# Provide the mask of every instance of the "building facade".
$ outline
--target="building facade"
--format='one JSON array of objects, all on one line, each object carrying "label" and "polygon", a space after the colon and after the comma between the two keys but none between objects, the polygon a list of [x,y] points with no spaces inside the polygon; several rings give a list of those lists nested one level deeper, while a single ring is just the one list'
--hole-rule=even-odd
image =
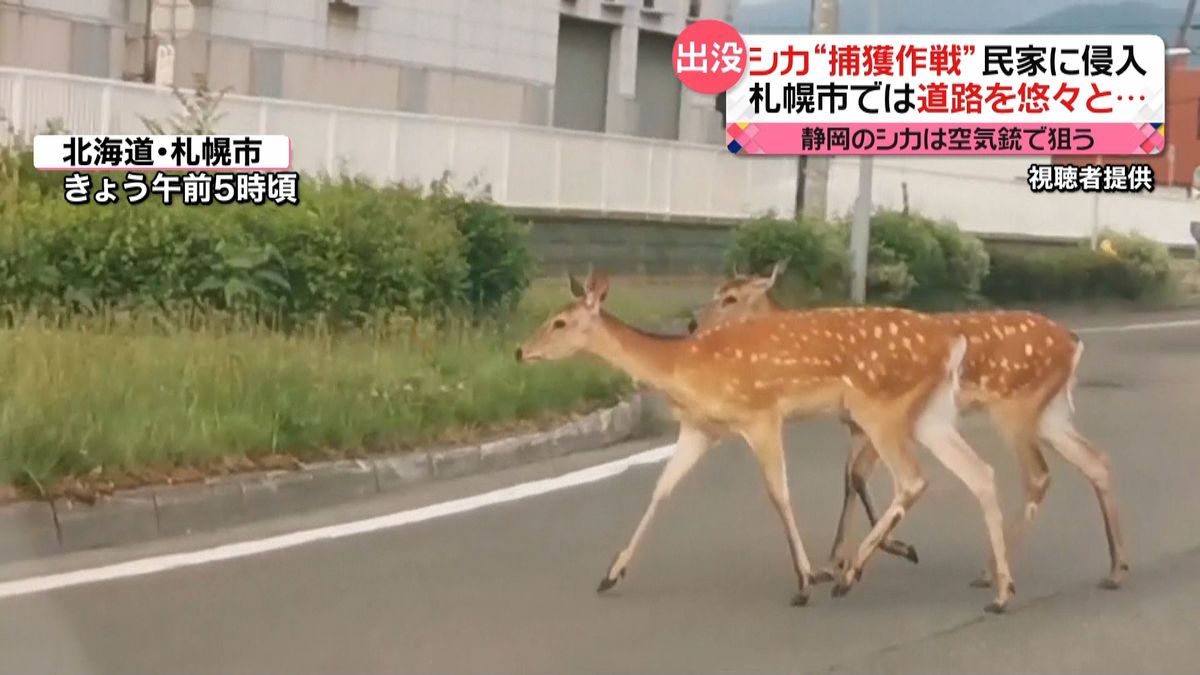
[{"label": "building facade", "polygon": [[1156,184],[1162,187],[1187,188],[1192,196],[1200,195],[1200,68],[1189,67],[1187,60],[1178,58],[1169,60],[1166,76],[1165,151],[1153,156],[1055,156],[1053,163],[1079,165],[1088,164],[1149,164],[1154,171]]},{"label": "building facade", "polygon": [[[736,0],[192,0],[192,30],[175,38],[175,82],[189,87],[199,73],[213,86],[244,94],[359,107],[483,119],[676,140],[721,143],[723,136],[712,99],[682,90],[671,69],[670,52],[675,37],[689,22],[702,18],[731,19]],[[150,78],[157,41],[147,28],[151,0],[0,0],[0,65],[130,80]]]}]

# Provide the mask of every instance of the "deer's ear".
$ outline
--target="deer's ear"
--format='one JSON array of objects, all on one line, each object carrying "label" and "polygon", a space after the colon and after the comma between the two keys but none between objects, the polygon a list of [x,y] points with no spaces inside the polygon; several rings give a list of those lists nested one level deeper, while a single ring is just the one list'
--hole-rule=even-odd
[{"label": "deer's ear", "polygon": [[790,258],[784,258],[775,263],[768,278],[769,284],[773,286],[778,279],[778,277],[784,273]]},{"label": "deer's ear", "polygon": [[606,299],[609,288],[609,280],[607,275],[602,272],[591,271],[585,283],[586,298],[585,302],[591,309],[598,310]]},{"label": "deer's ear", "polygon": [[568,272],[570,290],[573,296],[577,298],[581,298],[585,297],[586,293],[584,286],[578,279]]}]

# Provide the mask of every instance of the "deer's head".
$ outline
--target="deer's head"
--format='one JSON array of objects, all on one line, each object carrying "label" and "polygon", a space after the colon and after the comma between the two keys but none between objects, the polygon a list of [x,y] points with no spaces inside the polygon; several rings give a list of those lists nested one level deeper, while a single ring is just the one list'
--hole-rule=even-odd
[{"label": "deer's head", "polygon": [[516,350],[515,356],[518,361],[556,360],[566,358],[587,347],[591,337],[600,324],[601,309],[608,292],[609,284],[607,276],[602,273],[591,272],[582,284],[572,275],[568,275],[570,291],[576,299],[555,313],[536,331],[534,335]]},{"label": "deer's head", "polygon": [[736,274],[732,279],[725,282],[718,287],[712,298],[697,314],[689,324],[688,329],[690,333],[734,319],[762,314],[772,310],[772,305],[767,294],[786,268],[788,260],[784,259],[776,263],[768,276],[745,276]]}]

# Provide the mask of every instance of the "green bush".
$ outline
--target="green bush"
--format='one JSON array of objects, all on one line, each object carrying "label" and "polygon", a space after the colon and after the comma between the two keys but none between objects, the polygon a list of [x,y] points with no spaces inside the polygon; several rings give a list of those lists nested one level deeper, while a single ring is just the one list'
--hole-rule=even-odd
[{"label": "green bush", "polygon": [[[1141,235],[1107,231],[1101,234],[1102,250],[1079,247],[1021,252],[985,245],[978,236],[960,231],[954,223],[883,209],[872,216],[867,285],[870,302],[934,310],[977,305],[983,302],[1066,302],[1105,298],[1138,300],[1163,292],[1171,285],[1171,260],[1168,248]],[[766,273],[777,259],[789,258],[788,272],[779,284],[781,302],[794,306],[844,300],[849,276],[848,241],[851,219],[845,218],[826,224],[766,217],[746,223],[736,231],[726,264],[744,273]]]},{"label": "green bush", "polygon": [[844,237],[836,227],[823,223],[764,217],[747,222],[737,229],[726,257],[727,270],[731,272],[766,274],[777,261],[785,258],[789,260],[786,273],[777,285],[782,294],[789,296],[797,303],[804,304],[844,297],[846,293],[849,265]]},{"label": "green bush", "polygon": [[[2,109],[0,109],[0,130],[6,131],[11,136],[7,147],[0,146],[0,210],[4,209],[6,204],[13,204],[18,200],[56,193],[61,195],[62,187],[62,173],[41,171],[34,168],[32,143],[30,138],[16,134],[16,130],[9,124]],[[67,133],[58,120],[53,121],[36,130],[35,134],[56,134]]]},{"label": "green bush", "polygon": [[[528,285],[533,269],[527,231],[499,206],[454,194],[438,185],[431,195],[403,186],[376,187],[361,179],[301,179],[300,206],[225,205],[217,207],[165,206],[155,196],[136,206],[126,204],[73,206],[63,201],[60,183],[53,193],[19,173],[0,174],[0,193],[10,196],[0,208],[0,305],[12,311],[53,308],[92,311],[101,307],[169,309],[189,305],[292,323],[321,318],[341,323],[396,310],[414,316],[439,316],[472,309],[476,314],[514,305]],[[9,152],[0,167],[10,166],[14,153]]]},{"label": "green bush", "polygon": [[942,222],[935,222],[930,224],[934,235],[938,240],[945,257],[949,284],[951,288],[967,295],[974,295],[980,293],[983,279],[987,276],[990,266],[990,259],[983,241],[977,236],[962,232],[954,223]]},{"label": "green bush", "polygon": [[941,288],[948,285],[947,265],[940,242],[933,232],[927,220],[892,211],[880,211],[871,217],[871,239],[876,245],[876,250],[892,252],[883,262],[902,261],[915,281],[915,291],[922,291],[928,288]]},{"label": "green bush", "polygon": [[866,291],[869,298],[885,304],[898,304],[907,299],[915,286],[916,282],[906,263],[900,259],[895,250],[886,246],[876,238],[872,238],[869,249]]},{"label": "green bush", "polygon": [[[980,238],[959,231],[954,224],[883,209],[872,217],[868,265],[867,294],[870,301],[891,304],[926,304],[948,297],[957,302],[976,299],[988,267],[988,254]],[[748,222],[738,229],[727,257],[728,266],[743,272],[765,273],[776,260],[789,257],[788,275],[780,282],[783,296],[799,296],[798,303],[807,304],[845,299],[850,272],[848,253],[850,218],[843,218],[827,224],[767,217]]]},{"label": "green bush", "polygon": [[1111,245],[1117,257],[1131,268],[1130,273],[1136,287],[1135,292],[1139,295],[1156,292],[1167,287],[1171,279],[1171,256],[1167,247],[1144,236],[1133,232],[1121,233],[1105,229],[1100,235],[1100,240],[1107,240]]},{"label": "green bush", "polygon": [[1030,301],[1054,302],[1101,299],[1105,298],[1135,300],[1147,298],[1166,290],[1170,282],[1169,254],[1166,247],[1139,236],[1107,233],[1101,237],[1111,240],[1116,256],[1082,246],[1024,254],[1001,248],[991,250],[991,271],[984,281],[983,292],[986,297],[999,303]]},{"label": "green bush", "polygon": [[511,309],[526,291],[535,272],[535,259],[528,243],[529,233],[528,225],[518,223],[509,211],[487,200],[468,200],[463,196],[449,191],[443,182],[434,185],[432,197],[440,212],[451,214],[464,243],[464,253],[468,269],[466,299],[477,313],[500,309]]},{"label": "green bush", "polygon": [[874,300],[895,304],[903,302],[920,304],[937,298],[972,299],[978,295],[989,264],[987,251],[979,237],[960,231],[954,223],[937,221],[920,215],[882,209],[871,217],[871,244],[869,260],[868,295]]}]

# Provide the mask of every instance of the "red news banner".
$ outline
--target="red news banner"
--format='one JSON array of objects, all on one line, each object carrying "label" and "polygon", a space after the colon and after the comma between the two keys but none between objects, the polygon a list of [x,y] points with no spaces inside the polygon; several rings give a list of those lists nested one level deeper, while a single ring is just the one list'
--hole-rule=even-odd
[{"label": "red news banner", "polygon": [[1049,155],[1153,155],[1165,148],[1165,44],[1154,35],[982,35],[978,36],[742,35],[722,22],[697,22],[684,31],[675,42],[674,67],[684,86],[708,95],[725,92],[727,148],[734,154],[771,155]]}]

